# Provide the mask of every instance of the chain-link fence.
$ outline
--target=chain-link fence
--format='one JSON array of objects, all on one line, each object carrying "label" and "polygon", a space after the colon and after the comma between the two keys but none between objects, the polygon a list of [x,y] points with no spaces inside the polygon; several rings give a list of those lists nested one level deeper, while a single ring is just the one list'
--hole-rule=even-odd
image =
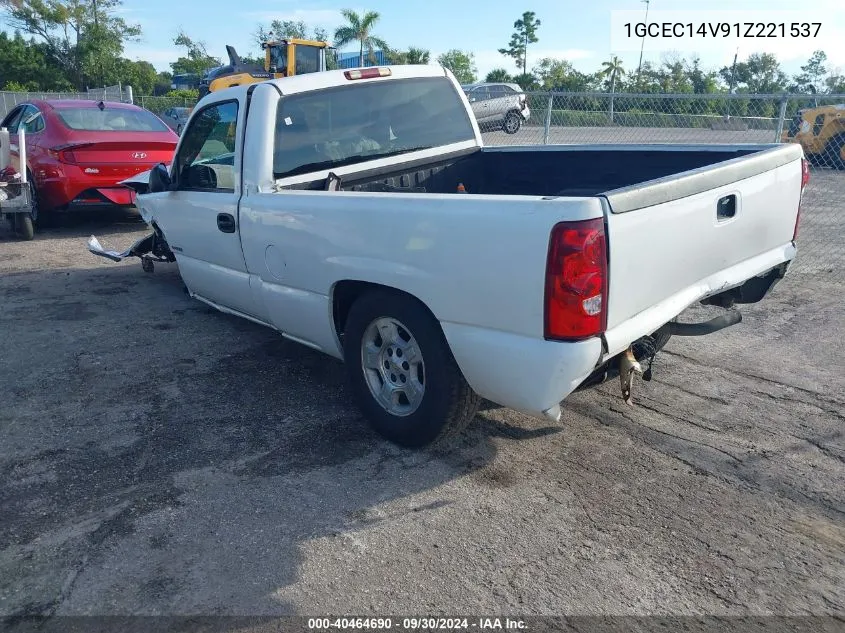
[{"label": "chain-link fence", "polygon": [[46,100],[76,99],[133,103],[133,94],[131,86],[122,86],[118,85],[107,87],[92,89],[82,92],[22,92],[0,91],[0,118],[5,117],[17,104],[35,99]]},{"label": "chain-link fence", "polygon": [[160,116],[167,110],[174,107],[186,107],[191,108],[196,104],[196,100],[182,97],[152,96],[141,96],[136,98],[136,104]]},{"label": "chain-link fence", "polygon": [[[802,208],[798,258],[794,267],[795,271],[836,273],[845,270],[845,104],[845,95],[657,94],[574,92],[528,92],[526,117],[516,130],[505,122],[517,103],[516,95],[476,100],[471,105],[483,131],[485,144],[596,144],[635,143],[726,144],[795,142],[801,144],[811,164],[811,179]],[[56,99],[61,98],[103,99],[133,102],[131,87],[116,86],[82,93],[20,93],[0,92],[0,110],[4,114],[20,102],[32,98]],[[180,97],[138,96],[134,102],[160,116],[171,107],[193,107],[196,101]]]},{"label": "chain-link fence", "polygon": [[803,203],[799,239],[799,254],[793,270],[816,273],[838,273],[845,269],[845,95],[737,95],[562,93],[527,93],[528,117],[517,131],[505,132],[507,112],[514,110],[514,98],[500,99],[502,107],[497,109],[494,99],[471,104],[483,131],[485,144],[604,144],[633,143],[727,144],[796,142],[801,144],[811,164],[811,180]]}]

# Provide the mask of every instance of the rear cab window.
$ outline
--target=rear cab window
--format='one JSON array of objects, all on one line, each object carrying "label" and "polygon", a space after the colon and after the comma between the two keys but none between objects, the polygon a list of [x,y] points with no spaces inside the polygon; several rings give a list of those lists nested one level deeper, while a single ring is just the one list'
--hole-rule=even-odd
[{"label": "rear cab window", "polygon": [[111,108],[107,106],[102,110],[97,107],[78,107],[57,108],[56,113],[62,123],[72,130],[83,131],[115,131],[138,132],[164,132],[169,129],[165,124],[152,114],[142,110],[135,110],[124,108]]},{"label": "rear cab window", "polygon": [[279,102],[276,119],[273,162],[274,179],[278,179],[451,144],[475,140],[475,132],[463,101],[447,77],[424,77],[352,84],[282,97]]}]

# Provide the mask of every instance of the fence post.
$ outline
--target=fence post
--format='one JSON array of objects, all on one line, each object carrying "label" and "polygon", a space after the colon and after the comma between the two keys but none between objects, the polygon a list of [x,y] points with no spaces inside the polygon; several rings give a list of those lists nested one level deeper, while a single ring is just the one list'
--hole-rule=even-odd
[{"label": "fence post", "polygon": [[778,123],[775,140],[773,141],[776,143],[780,143],[785,123],[786,112],[788,100],[785,96],[781,102],[780,107]]},{"label": "fence post", "polygon": [[549,95],[548,105],[545,119],[544,132],[544,137],[543,144],[546,145],[549,141],[549,137],[554,96],[552,92]]},{"label": "fence post", "polygon": [[127,85],[125,88],[126,97],[127,103],[132,104],[134,104],[134,97],[133,90],[131,85]]}]

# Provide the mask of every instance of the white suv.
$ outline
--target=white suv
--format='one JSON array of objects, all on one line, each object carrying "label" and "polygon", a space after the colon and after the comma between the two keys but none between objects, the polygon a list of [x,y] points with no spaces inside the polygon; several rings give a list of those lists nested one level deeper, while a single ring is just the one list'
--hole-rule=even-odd
[{"label": "white suv", "polygon": [[509,134],[515,134],[524,122],[530,118],[530,111],[525,94],[517,84],[509,83],[476,83],[463,85],[462,88],[467,96],[479,126],[485,127],[492,126],[499,127]]}]

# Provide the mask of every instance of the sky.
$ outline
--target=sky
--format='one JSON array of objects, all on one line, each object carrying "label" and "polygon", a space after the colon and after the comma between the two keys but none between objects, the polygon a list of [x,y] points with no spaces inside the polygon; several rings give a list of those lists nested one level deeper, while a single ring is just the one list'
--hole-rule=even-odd
[{"label": "sky", "polygon": [[[613,11],[633,11],[644,16],[646,6],[642,0],[529,0],[519,3],[490,0],[366,0],[366,5],[358,4],[363,0],[312,0],[306,3],[301,0],[186,0],[123,0],[122,17],[143,27],[142,41],[127,45],[125,55],[131,59],[145,59],[161,70],[170,70],[169,63],[179,55],[171,42],[181,27],[192,37],[205,42],[211,54],[226,60],[225,44],[231,44],[242,54],[256,54],[260,52],[252,37],[259,24],[268,25],[272,19],[295,19],[332,31],[343,22],[340,9],[375,10],[382,15],[374,31],[394,48],[421,47],[430,50],[433,58],[452,47],[473,51],[480,76],[499,66],[516,73],[515,62],[496,50],[509,44],[514,22],[524,10],[533,10],[541,21],[538,32],[539,42],[529,47],[529,67],[543,56],[568,59],[581,71],[592,72],[613,54],[620,56],[626,69],[637,69],[641,39],[619,37],[623,16],[612,22],[619,26],[610,37]],[[650,0],[648,17],[677,16],[677,10],[707,10],[696,16],[711,22],[735,20],[732,10],[743,9],[742,17],[759,21],[803,20],[821,23],[819,37],[782,40],[750,39],[731,42],[712,40],[708,47],[688,41],[648,42],[642,59],[659,63],[663,52],[676,51],[687,56],[698,50],[705,67],[720,67],[731,63],[739,45],[740,60],[754,52],[776,51],[785,71],[793,75],[816,48],[826,51],[830,66],[845,72],[845,0],[698,0]]]}]

